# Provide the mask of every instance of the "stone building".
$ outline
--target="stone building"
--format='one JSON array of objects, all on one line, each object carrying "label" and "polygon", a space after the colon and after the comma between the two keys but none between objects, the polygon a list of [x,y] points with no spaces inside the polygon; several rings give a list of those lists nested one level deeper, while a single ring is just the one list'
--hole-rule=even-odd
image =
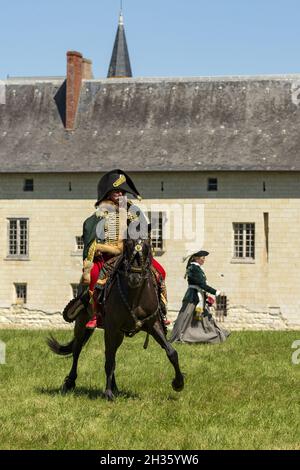
[{"label": "stone building", "polygon": [[[205,268],[210,285],[223,291],[217,314],[232,329],[250,328],[281,329],[300,327],[300,302],[298,292],[300,272],[300,75],[243,77],[163,78],[132,78],[123,25],[121,20],[107,79],[93,79],[92,64],[75,51],[67,53],[67,77],[12,79],[3,82],[0,111],[0,326],[50,326],[63,324],[59,313],[76,291],[82,264],[82,222],[94,209],[97,183],[102,173],[119,167],[130,173],[143,196],[145,207],[156,205],[157,224],[154,235],[157,256],[166,269],[171,314],[177,314],[185,289],[183,256],[187,253],[187,241],[176,237],[163,240],[162,232],[167,229],[172,233],[177,218],[167,213],[169,207],[199,206],[203,211],[203,247],[210,252]],[[197,215],[193,212],[192,219],[183,223],[195,227]]]}]

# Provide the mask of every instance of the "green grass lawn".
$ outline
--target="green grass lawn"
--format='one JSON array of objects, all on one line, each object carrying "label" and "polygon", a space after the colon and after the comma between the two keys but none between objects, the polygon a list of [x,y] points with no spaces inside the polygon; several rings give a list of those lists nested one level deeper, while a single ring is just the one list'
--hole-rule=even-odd
[{"label": "green grass lawn", "polygon": [[[103,344],[103,333],[99,330],[82,352],[76,390],[71,395],[60,396],[59,388],[71,365],[71,360],[56,356],[48,350],[45,342],[48,332],[2,330],[0,334],[0,339],[6,343],[6,365],[0,365],[0,449],[162,449],[168,450],[233,449],[300,449],[300,365],[293,365],[291,361],[293,340],[300,339],[300,332],[234,332],[225,343],[220,345],[176,345],[182,370],[186,375],[186,387],[179,394],[172,390],[173,369],[162,349],[151,339],[148,350],[143,350],[144,334],[125,340],[118,353],[116,375],[118,386],[123,393],[113,403],[105,401],[102,395],[105,383]],[[54,334],[60,342],[68,342],[73,333],[57,330]]]}]

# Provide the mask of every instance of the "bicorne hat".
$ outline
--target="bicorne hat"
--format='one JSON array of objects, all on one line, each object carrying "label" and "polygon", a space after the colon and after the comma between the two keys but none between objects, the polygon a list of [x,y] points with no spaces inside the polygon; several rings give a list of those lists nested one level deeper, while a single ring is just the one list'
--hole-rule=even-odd
[{"label": "bicorne hat", "polygon": [[205,257],[209,255],[209,252],[208,252],[204,250],[200,250],[200,251],[193,254],[192,256],[197,257]]},{"label": "bicorne hat", "polygon": [[183,258],[183,262],[185,262],[188,258],[187,267],[188,268],[192,261],[194,257],[205,257],[209,255],[209,252],[208,252],[204,250],[200,250],[200,251],[194,253]]},{"label": "bicorne hat", "polygon": [[185,262],[188,258],[190,259],[194,257],[204,257],[209,255],[209,252],[208,252],[204,250],[201,250],[192,254],[190,254],[187,256],[183,258],[183,262]]},{"label": "bicorne hat", "polygon": [[140,195],[133,182],[129,176],[123,171],[119,169],[115,169],[105,174],[100,180],[97,187],[98,195],[97,201],[95,206],[98,206],[102,200],[106,197],[109,192],[115,190],[121,190],[127,193],[129,193],[138,198],[140,198]]}]

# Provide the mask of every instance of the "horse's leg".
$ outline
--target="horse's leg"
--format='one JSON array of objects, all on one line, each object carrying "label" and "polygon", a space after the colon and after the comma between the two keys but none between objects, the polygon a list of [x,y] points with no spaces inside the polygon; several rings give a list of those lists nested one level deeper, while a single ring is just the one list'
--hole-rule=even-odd
[{"label": "horse's leg", "polygon": [[73,352],[72,350],[73,357],[73,361],[72,366],[70,372],[66,377],[62,386],[61,391],[64,394],[75,389],[76,382],[77,376],[77,369],[79,357],[83,347],[92,334],[93,330],[86,329],[85,325],[86,321],[86,317],[84,317],[83,321],[79,320],[75,327],[74,335]]},{"label": "horse's leg", "polygon": [[115,372],[112,377],[112,391],[114,395],[118,394],[119,392],[116,382],[115,377]]},{"label": "horse's leg", "polygon": [[178,392],[184,389],[184,377],[180,370],[178,358],[178,353],[173,347],[167,340],[165,336],[161,326],[157,320],[151,327],[150,326],[147,330],[153,337],[161,347],[165,350],[168,357],[174,368],[175,372],[175,377],[172,382],[172,386],[174,390]]},{"label": "horse's leg", "polygon": [[109,332],[107,328],[105,328],[105,359],[106,384],[105,397],[111,402],[114,398],[114,392],[116,393],[118,391],[114,374],[116,363],[115,359],[117,350],[121,344],[124,337],[124,333],[117,331],[111,332],[111,328]]}]

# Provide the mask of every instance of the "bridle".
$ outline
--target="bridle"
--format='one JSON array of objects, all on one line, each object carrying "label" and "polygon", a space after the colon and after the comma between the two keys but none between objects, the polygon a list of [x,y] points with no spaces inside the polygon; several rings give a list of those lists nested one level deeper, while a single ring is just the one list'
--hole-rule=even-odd
[{"label": "bridle", "polygon": [[[145,257],[143,254],[143,246],[146,241],[138,240],[134,247],[134,249],[129,259],[125,258],[124,263],[124,276],[128,278],[133,274],[137,274],[141,278],[141,282],[136,287],[140,289],[139,292],[139,296],[141,295],[142,287],[146,279],[151,275],[150,270],[150,262],[151,264],[150,256]],[[128,336],[132,337],[143,327],[144,323],[154,317],[158,314],[160,308],[159,301],[157,303],[158,306],[155,312],[142,319],[138,318],[134,312],[132,307],[129,303],[123,290],[120,279],[121,272],[117,271],[117,285],[119,292],[121,298],[127,310],[130,314],[135,323],[134,329],[125,332]],[[133,265],[133,264],[137,256],[141,264],[138,267]],[[139,297],[135,304],[138,304]]]},{"label": "bridle", "polygon": [[[148,272],[150,265],[150,261],[149,257],[146,257],[146,260],[143,254],[143,246],[145,242],[143,242],[140,238],[136,244],[135,243],[134,249],[129,260],[125,259],[125,272],[127,275],[131,273],[135,274],[139,274],[144,280]],[[133,263],[136,258],[137,256],[140,262],[138,267],[133,265]]]}]

